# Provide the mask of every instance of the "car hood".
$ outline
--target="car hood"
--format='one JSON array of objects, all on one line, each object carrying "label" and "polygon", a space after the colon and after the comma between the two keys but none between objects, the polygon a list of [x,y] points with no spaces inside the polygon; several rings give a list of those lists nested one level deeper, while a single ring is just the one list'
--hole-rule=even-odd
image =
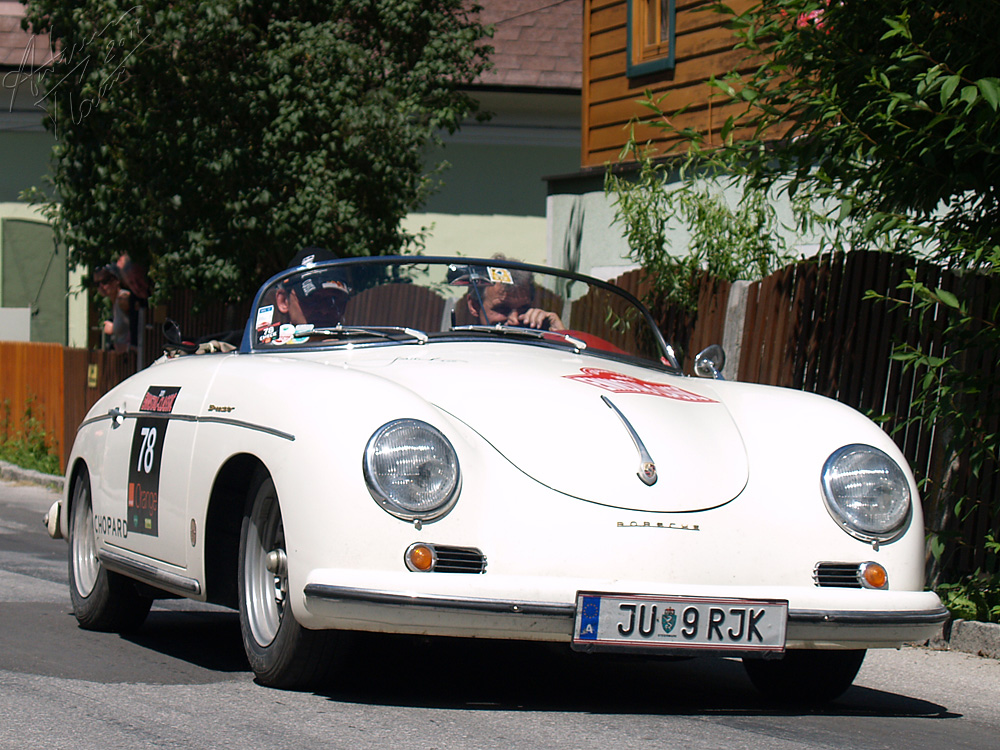
[{"label": "car hood", "polygon": [[[519,470],[554,490],[597,504],[638,511],[681,512],[709,509],[732,501],[748,482],[748,462],[742,437],[727,407],[719,400],[711,381],[682,377],[613,361],[572,356],[532,355],[530,347],[496,347],[494,352],[479,351],[474,362],[462,356],[421,356],[369,362],[362,366],[410,388],[478,433]],[[649,485],[640,478],[643,469],[637,438],[655,466],[656,481]],[[509,356],[519,348],[529,353]]]}]

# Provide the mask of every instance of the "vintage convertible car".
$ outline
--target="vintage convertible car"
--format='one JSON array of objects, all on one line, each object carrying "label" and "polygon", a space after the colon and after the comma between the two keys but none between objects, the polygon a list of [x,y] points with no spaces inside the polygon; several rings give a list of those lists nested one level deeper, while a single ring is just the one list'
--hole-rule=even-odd
[{"label": "vintage convertible car", "polygon": [[[76,617],[85,629],[123,630],[140,626],[154,597],[181,596],[237,608],[248,661],[261,684],[283,687],[307,686],[331,673],[355,631],[549,641],[580,652],[740,656],[757,688],[776,698],[821,701],[849,688],[867,649],[930,638],[948,615],[935,594],[924,590],[922,513],[914,480],[894,442],[868,419],[835,401],[792,390],[683,375],[651,317],[635,298],[598,279],[498,259],[383,258],[298,265],[267,281],[258,294],[238,349],[226,353],[167,355],[107,393],[82,422],[67,467],[66,492],[49,516],[50,532],[69,540],[70,591]],[[718,358],[701,357],[698,371],[717,375]]]}]

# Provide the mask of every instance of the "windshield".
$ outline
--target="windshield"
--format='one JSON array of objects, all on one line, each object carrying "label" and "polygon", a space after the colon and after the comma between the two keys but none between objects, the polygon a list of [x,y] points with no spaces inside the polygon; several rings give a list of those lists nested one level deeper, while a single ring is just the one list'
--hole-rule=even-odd
[{"label": "windshield", "polygon": [[259,292],[244,342],[256,350],[356,346],[362,344],[425,343],[460,340],[489,340],[567,348],[604,357],[638,359],[670,367],[672,355],[647,312],[632,296],[603,282],[560,271],[498,259],[396,258],[379,257],[329,262],[293,268],[271,279]]}]

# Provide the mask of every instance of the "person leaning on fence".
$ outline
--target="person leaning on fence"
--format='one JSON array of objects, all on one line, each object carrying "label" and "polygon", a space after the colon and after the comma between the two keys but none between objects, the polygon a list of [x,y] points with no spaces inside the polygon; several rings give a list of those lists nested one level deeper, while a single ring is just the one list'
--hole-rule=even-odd
[{"label": "person leaning on fence", "polygon": [[111,301],[112,311],[112,319],[103,321],[102,330],[109,343],[108,347],[117,352],[124,352],[129,349],[130,341],[130,328],[128,316],[128,310],[130,302],[130,292],[122,286],[118,268],[112,263],[96,268],[93,275],[93,280],[99,293]]},{"label": "person leaning on fence", "polygon": [[115,264],[118,270],[118,275],[122,283],[129,291],[126,310],[128,316],[129,330],[129,343],[134,348],[142,348],[144,341],[144,331],[148,309],[148,300],[150,293],[150,283],[143,267],[132,261],[127,253],[122,253]]}]

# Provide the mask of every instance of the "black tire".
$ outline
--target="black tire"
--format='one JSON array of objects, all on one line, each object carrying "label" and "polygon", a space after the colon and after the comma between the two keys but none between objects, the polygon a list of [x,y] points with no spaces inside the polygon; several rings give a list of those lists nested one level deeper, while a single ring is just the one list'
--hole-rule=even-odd
[{"label": "black tire", "polygon": [[[295,620],[290,606],[284,536],[280,509],[273,481],[261,470],[252,483],[241,527],[238,574],[239,610],[242,639],[250,666],[261,684],[282,689],[301,689],[316,686],[326,677],[345,645],[347,634],[333,631],[315,631],[304,628]],[[268,570],[268,554],[275,552],[280,561],[275,571]]]},{"label": "black tire", "polygon": [[151,598],[140,595],[131,579],[105,569],[97,556],[89,476],[84,469],[74,480],[69,521],[69,549],[68,560],[70,592],[74,614],[80,626],[84,629],[107,632],[130,632],[139,628],[146,618],[152,603]]},{"label": "black tire", "polygon": [[771,660],[744,658],[744,666],[752,683],[768,700],[781,704],[802,705],[817,705],[831,701],[839,697],[850,687],[862,664],[866,654],[866,650],[789,650],[780,660]]}]

